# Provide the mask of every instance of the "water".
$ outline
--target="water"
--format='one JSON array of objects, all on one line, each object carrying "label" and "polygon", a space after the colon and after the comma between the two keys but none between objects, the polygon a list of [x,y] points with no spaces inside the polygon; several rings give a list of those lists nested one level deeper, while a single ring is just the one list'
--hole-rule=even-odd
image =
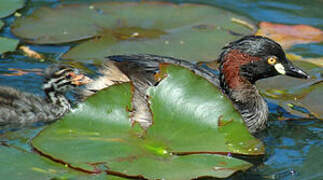
[{"label": "water", "polygon": [[[297,179],[316,180],[323,179],[323,160],[322,156],[323,152],[323,124],[321,120],[313,119],[303,119],[287,121],[277,121],[278,112],[276,104],[271,104],[271,118],[270,127],[264,132],[259,135],[266,145],[266,154],[262,163],[244,173],[240,173],[230,179],[275,179],[290,180]],[[216,0],[177,0],[171,2],[197,2],[205,4],[219,6],[250,18],[257,22],[264,21],[287,24],[307,24],[318,28],[323,29],[323,0],[304,0],[292,1],[286,0],[266,1],[244,0],[228,0],[224,1]],[[0,85],[12,86],[22,90],[37,94],[42,95],[41,86],[42,79],[40,75],[36,73],[30,73],[20,76],[9,76],[3,75],[12,72],[7,68],[26,69],[44,69],[50,64],[56,61],[59,56],[70,48],[69,44],[62,46],[30,46],[35,50],[45,54],[54,60],[43,62],[27,58],[19,52],[10,55],[0,59]],[[313,43],[311,44],[301,44],[293,47],[288,51],[307,57],[323,57],[323,43]],[[57,5],[60,1],[51,0],[45,1],[36,0],[29,2],[29,8],[25,8],[22,12],[31,13],[34,7],[46,5],[51,6]],[[27,140],[23,138],[14,140],[8,138],[6,142],[23,149],[30,150],[24,144]],[[7,25],[0,34],[9,37],[13,37],[10,33],[10,27]],[[27,133],[19,132],[17,137],[34,136],[35,133]],[[297,117],[286,112],[282,116],[289,117]],[[14,20],[10,17],[4,20],[9,24]],[[323,68],[316,70],[322,75]],[[38,132],[40,128],[36,128],[35,132]],[[2,135],[2,139],[7,138]]]}]

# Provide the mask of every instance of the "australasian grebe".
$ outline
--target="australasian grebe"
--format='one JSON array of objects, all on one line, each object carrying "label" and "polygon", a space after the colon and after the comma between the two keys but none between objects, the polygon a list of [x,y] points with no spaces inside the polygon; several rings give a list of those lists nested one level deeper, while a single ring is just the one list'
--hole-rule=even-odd
[{"label": "australasian grebe", "polygon": [[153,55],[125,55],[109,56],[101,69],[102,76],[87,85],[85,89],[82,93],[83,98],[89,96],[97,91],[116,83],[132,81],[134,86],[133,105],[134,110],[132,116],[132,122],[138,122],[145,128],[149,127],[152,121],[152,117],[146,97],[146,91],[149,86],[154,86],[159,82],[153,77],[159,70],[159,65],[162,63],[179,65],[191,70],[196,74],[203,77],[216,86],[221,88],[223,92],[231,99],[236,109],[240,112],[250,133],[254,133],[264,129],[268,118],[268,108],[265,101],[256,88],[255,83],[257,80],[278,75],[285,75],[300,78],[310,78],[305,72],[291,63],[286,57],[284,52],[280,45],[272,40],[261,36],[246,36],[239,40],[230,43],[223,48],[218,60],[220,64],[220,75],[219,77],[213,73],[209,69],[200,67],[187,61],[170,57],[165,57]]}]

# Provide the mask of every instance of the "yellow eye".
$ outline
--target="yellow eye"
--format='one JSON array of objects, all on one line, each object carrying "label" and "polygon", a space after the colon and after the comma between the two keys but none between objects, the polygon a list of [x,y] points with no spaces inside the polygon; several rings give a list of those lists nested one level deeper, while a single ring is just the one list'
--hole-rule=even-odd
[{"label": "yellow eye", "polygon": [[269,57],[267,60],[268,64],[274,65],[275,64],[277,60],[276,57]]}]

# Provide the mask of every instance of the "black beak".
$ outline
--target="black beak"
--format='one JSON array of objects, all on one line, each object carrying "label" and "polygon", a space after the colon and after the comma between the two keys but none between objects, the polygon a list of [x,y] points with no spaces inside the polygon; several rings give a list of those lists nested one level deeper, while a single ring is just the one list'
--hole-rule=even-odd
[{"label": "black beak", "polygon": [[310,77],[307,73],[298,67],[294,65],[293,65],[289,60],[287,65],[285,65],[285,67],[286,75],[289,76],[299,78],[305,79],[309,79]]}]

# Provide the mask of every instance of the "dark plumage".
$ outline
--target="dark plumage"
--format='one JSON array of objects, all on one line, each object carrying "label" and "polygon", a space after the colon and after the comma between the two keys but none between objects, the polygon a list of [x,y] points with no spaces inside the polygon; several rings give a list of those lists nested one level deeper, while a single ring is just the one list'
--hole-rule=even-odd
[{"label": "dark plumage", "polygon": [[247,36],[239,40],[230,43],[223,48],[223,52],[219,55],[220,71],[220,76],[218,77],[208,69],[200,67],[187,61],[173,58],[153,55],[128,55],[109,56],[107,61],[101,70],[102,76],[88,85],[86,89],[83,93],[84,96],[88,96],[99,90],[109,86],[117,82],[125,82],[132,81],[135,89],[133,100],[134,111],[132,117],[132,121],[140,122],[142,126],[146,128],[151,124],[152,118],[146,98],[145,94],[148,87],[159,83],[154,79],[154,75],[159,69],[159,64],[164,63],[175,64],[189,69],[198,75],[203,77],[216,86],[220,87],[223,91],[232,101],[236,108],[241,114],[249,131],[252,133],[258,132],[266,127],[268,108],[266,103],[259,93],[254,84],[257,80],[282,74],[300,78],[308,78],[307,74],[287,60],[284,52],[279,44],[267,38],[259,36]]},{"label": "dark plumage", "polygon": [[69,101],[66,99],[65,94],[67,91],[72,89],[78,86],[89,82],[89,78],[79,73],[77,69],[74,69],[66,65],[52,65],[45,70],[44,75],[45,80],[44,81],[43,88],[46,94],[46,98],[39,97],[29,93],[19,91],[13,88],[4,86],[0,87],[0,125],[16,124],[19,125],[27,124],[38,122],[50,122],[55,120],[61,117],[65,112],[69,111],[71,107]]},{"label": "dark plumage", "polygon": [[246,125],[251,133],[254,133],[264,129],[266,126],[268,115],[268,108],[266,103],[254,85],[257,80],[282,74],[299,78],[309,78],[309,76],[302,70],[295,66],[287,59],[283,50],[279,44],[270,39],[259,36],[247,36],[237,41],[230,43],[224,48],[219,58],[220,66],[220,85],[224,92],[232,101],[241,114],[244,120]]}]

